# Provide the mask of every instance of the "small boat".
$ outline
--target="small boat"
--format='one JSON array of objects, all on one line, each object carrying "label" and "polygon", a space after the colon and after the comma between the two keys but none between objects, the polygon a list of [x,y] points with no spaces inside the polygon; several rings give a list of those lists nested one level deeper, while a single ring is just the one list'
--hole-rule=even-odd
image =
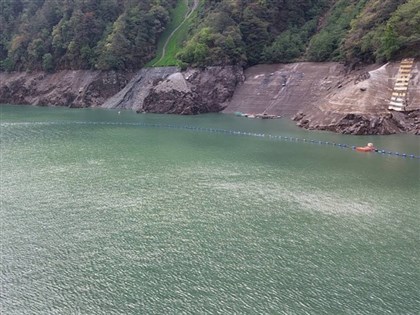
[{"label": "small boat", "polygon": [[267,119],[277,119],[282,117],[280,116],[272,115],[265,113],[261,114],[256,114],[255,116],[256,118]]},{"label": "small boat", "polygon": [[372,152],[376,150],[372,143],[368,143],[367,146],[361,147],[356,147],[356,151],[363,152]]}]

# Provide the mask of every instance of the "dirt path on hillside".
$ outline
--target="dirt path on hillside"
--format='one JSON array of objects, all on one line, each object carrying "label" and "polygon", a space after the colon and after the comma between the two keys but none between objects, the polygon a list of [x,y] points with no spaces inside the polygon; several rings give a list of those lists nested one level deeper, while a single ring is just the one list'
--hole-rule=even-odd
[{"label": "dirt path on hillside", "polygon": [[[158,63],[165,57],[166,53],[166,49],[169,42],[173,36],[179,29],[187,20],[196,10],[197,9],[199,4],[199,0],[194,0],[193,6],[192,7],[186,14],[183,21],[173,30],[165,42],[162,51],[162,55],[161,57],[154,65]],[[184,0],[187,1],[189,0]]]}]

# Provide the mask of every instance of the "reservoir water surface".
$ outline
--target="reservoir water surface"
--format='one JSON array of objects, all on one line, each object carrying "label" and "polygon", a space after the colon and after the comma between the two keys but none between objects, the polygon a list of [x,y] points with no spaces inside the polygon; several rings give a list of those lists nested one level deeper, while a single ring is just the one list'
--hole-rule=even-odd
[{"label": "reservoir water surface", "polygon": [[184,126],[225,129],[277,136],[294,137],[358,145],[373,142],[378,148],[420,155],[419,137],[404,135],[358,137],[300,130],[287,120],[255,120],[220,114],[195,116],[137,115],[132,112],[2,105],[0,126],[1,174],[0,207],[1,282],[0,311],[5,314],[420,314],[420,208],[420,160],[375,153],[359,153],[350,149],[311,143],[180,128]]}]

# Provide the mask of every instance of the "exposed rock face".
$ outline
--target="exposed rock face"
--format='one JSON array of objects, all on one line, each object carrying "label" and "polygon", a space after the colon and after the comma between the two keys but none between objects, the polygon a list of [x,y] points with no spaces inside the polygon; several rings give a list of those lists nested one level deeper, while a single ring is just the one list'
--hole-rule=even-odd
[{"label": "exposed rock face", "polygon": [[163,79],[174,73],[179,72],[178,67],[159,67],[155,68],[145,68],[138,71],[124,88],[106,101],[102,106],[104,108],[112,108],[129,109],[139,111],[143,108],[144,99],[148,96],[155,81]]},{"label": "exposed rock face", "polygon": [[420,134],[420,62],[414,64],[408,88],[407,113],[389,112],[388,107],[400,63],[391,63],[384,65],[371,65],[358,70],[348,72],[343,65],[336,63],[303,63],[268,65],[260,65],[247,69],[244,73],[240,67],[210,67],[203,69],[191,69],[182,72],[176,67],[149,68],[140,70],[137,74],[93,71],[62,71],[52,74],[39,72],[33,73],[0,73],[0,103],[6,103],[81,107],[100,106],[106,108],[121,108],[144,112],[182,114],[193,114],[222,111],[229,113],[239,111],[251,114],[281,115],[295,120],[299,126],[309,129],[318,129],[350,134],[388,134],[404,132]]},{"label": "exposed rock face", "polygon": [[0,103],[25,104],[47,106],[91,107],[100,106],[107,99],[116,93],[124,87],[133,75],[129,73],[103,72],[97,71],[72,71],[68,70],[50,74],[42,72],[26,73],[0,73]]},{"label": "exposed rock face", "polygon": [[420,110],[416,110],[408,113],[392,112],[386,114],[372,115],[349,114],[341,115],[334,113],[329,113],[329,123],[322,123],[326,119],[311,116],[311,120],[308,119],[306,113],[300,112],[292,119],[297,121],[298,126],[308,129],[326,130],[344,134],[364,135],[379,134],[384,135],[405,132],[420,135]]},{"label": "exposed rock face", "polygon": [[299,126],[309,129],[315,129],[328,130],[341,133],[362,135],[373,134],[391,134],[405,132],[420,135],[419,115],[420,111],[420,64],[416,63],[412,71],[408,91],[407,112],[390,112],[388,108],[399,65],[399,63],[390,63],[382,66],[373,65],[371,69],[364,69],[358,72],[347,73],[342,80],[341,87],[330,91],[324,99],[317,100],[313,106],[304,108],[301,113],[294,117]]},{"label": "exposed rock face", "polygon": [[338,63],[319,63],[306,62],[302,63],[283,64],[263,65],[257,65],[245,70],[245,82],[237,88],[231,102],[224,111],[227,113],[242,112],[250,114],[260,114],[279,115],[290,118],[304,108],[312,106],[318,99],[324,99],[331,89],[333,89],[340,85],[345,72],[344,66]]},{"label": "exposed rock face", "polygon": [[166,79],[156,80],[148,96],[144,99],[144,103],[141,111],[159,113],[188,114],[195,114],[213,112],[218,112],[224,109],[231,98],[238,83],[243,82],[243,73],[240,67],[209,67],[203,70],[195,69],[191,69],[185,72],[177,72],[167,77]]},{"label": "exposed rock face", "polygon": [[370,65],[358,70],[348,72],[343,65],[336,63],[299,63],[284,65],[259,65],[245,70],[246,79],[243,85],[237,88],[231,102],[224,112],[233,112],[238,111],[253,114],[266,114],[281,115],[292,118],[303,128],[326,130],[342,133],[355,134],[388,134],[404,132],[420,134],[419,125],[420,97],[420,63],[416,62],[412,71],[408,90],[407,113],[390,112],[388,108],[399,67],[399,63],[391,63],[384,65]]},{"label": "exposed rock face", "polygon": [[90,71],[62,71],[52,74],[40,72],[32,73],[0,73],[0,103],[65,106],[74,107],[94,107],[130,109],[141,112],[184,114],[194,114],[221,111],[231,98],[238,83],[243,81],[243,72],[241,67],[211,67],[203,69],[193,69],[183,72],[176,67],[145,68],[135,74],[125,73]]}]

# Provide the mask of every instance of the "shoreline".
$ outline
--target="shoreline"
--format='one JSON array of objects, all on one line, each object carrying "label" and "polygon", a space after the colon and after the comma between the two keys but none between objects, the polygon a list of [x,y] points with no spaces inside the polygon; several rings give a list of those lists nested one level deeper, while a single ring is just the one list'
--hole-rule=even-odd
[{"label": "shoreline", "polygon": [[415,63],[412,74],[412,79],[408,87],[407,112],[388,111],[388,105],[398,72],[399,63],[390,63],[383,65],[370,65],[348,72],[342,64],[331,62],[320,63],[302,62],[290,64],[258,65],[244,70],[240,67],[231,66],[181,70],[177,67],[145,68],[135,73],[68,70],[51,73],[39,72],[25,73],[21,72],[9,73],[0,72],[0,103],[48,106],[83,107],[118,109],[128,109],[138,112],[192,115],[215,112],[231,113],[240,112],[258,116],[264,115],[294,120],[299,127],[311,130],[325,130],[343,134],[367,135],[378,134],[382,135],[400,133],[420,134],[420,62]]}]

